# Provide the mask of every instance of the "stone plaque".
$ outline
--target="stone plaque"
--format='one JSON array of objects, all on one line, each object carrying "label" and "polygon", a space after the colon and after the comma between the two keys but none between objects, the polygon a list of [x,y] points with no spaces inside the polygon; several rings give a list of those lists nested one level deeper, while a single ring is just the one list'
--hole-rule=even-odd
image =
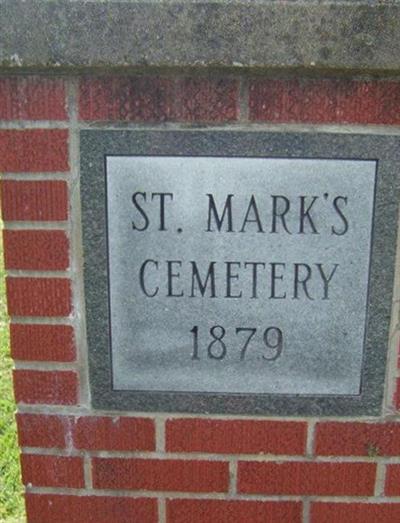
[{"label": "stone plaque", "polygon": [[108,156],[106,160],[112,369],[114,388],[124,390],[161,390],[203,392],[319,394],[359,394],[365,328],[376,162],[342,160],[136,156],[132,157]]},{"label": "stone plaque", "polygon": [[[82,174],[86,268],[85,273],[92,389],[95,406],[124,408],[216,412],[370,412],[379,408],[385,362],[393,269],[396,175],[366,146],[371,137],[337,136],[321,136],[297,135],[294,149],[288,147],[287,136],[262,133],[142,132],[87,132],[83,134]],[[387,220],[393,224],[389,247]],[[385,243],[385,257],[374,245]],[[373,270],[380,281],[372,280]],[[250,149],[244,143],[253,139]]]}]

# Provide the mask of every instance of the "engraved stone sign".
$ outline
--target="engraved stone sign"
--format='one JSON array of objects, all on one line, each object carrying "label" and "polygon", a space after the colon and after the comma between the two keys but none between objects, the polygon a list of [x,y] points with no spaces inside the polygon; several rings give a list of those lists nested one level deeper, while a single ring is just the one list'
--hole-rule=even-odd
[{"label": "engraved stone sign", "polygon": [[359,394],[364,336],[376,163],[363,161],[248,158],[172,157],[116,157],[106,157],[111,331],[113,382],[115,389],[312,394]]},{"label": "engraved stone sign", "polygon": [[[98,271],[87,262],[86,290],[89,313],[89,330],[99,328],[98,318],[103,316],[102,333],[89,334],[93,375],[100,379],[99,405],[117,405],[117,396],[126,407],[141,404],[142,410],[176,408],[191,411],[220,411],[241,412],[282,410],[283,401],[298,403],[298,411],[333,410],[338,401],[347,406],[362,403],[371,366],[375,366],[374,384],[384,369],[385,350],[369,347],[374,316],[371,273],[373,262],[373,238],[382,217],[377,216],[377,202],[384,191],[379,159],[358,147],[354,154],[340,154],[332,147],[331,155],[319,154],[305,144],[297,154],[282,154],[282,146],[261,153],[262,145],[230,154],[223,146],[216,153],[214,145],[197,152],[193,133],[188,145],[175,146],[172,140],[160,149],[161,133],[152,133],[157,143],[147,140],[138,146],[139,133],[121,133],[123,139],[112,143],[111,132],[107,135],[109,148],[100,141],[102,154],[96,153],[88,167],[88,182],[83,176],[85,231],[91,245],[95,248]],[[100,189],[97,200],[88,195],[95,188],[95,176]],[[98,297],[103,280],[106,295]],[[381,397],[378,386],[374,397]]]}]

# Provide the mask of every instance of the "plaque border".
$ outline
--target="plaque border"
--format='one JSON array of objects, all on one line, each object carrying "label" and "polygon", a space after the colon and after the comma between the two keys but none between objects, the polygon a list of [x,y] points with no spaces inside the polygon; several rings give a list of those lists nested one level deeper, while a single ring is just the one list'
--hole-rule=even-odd
[{"label": "plaque border", "polygon": [[[90,389],[92,407],[96,409],[214,414],[312,416],[380,415],[382,411],[387,354],[388,350],[395,262],[400,178],[398,171],[400,163],[400,136],[322,132],[281,132],[237,130],[211,130],[206,128],[193,130],[80,130],[80,148],[81,154],[80,175],[84,261],[84,278]],[[106,204],[105,157],[110,155],[133,156],[199,156],[363,160],[377,161],[377,167],[373,216],[364,352],[360,395],[328,395],[237,393],[223,393],[113,390],[110,345],[109,294]]]}]

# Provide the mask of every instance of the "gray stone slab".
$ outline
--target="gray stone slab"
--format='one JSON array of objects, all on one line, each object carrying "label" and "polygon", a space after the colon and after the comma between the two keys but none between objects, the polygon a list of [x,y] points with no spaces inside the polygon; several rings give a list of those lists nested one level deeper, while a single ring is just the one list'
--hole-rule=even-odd
[{"label": "gray stone slab", "polygon": [[110,310],[113,386],[117,390],[154,390],[200,392],[314,394],[359,394],[363,353],[376,162],[337,160],[140,156],[108,156],[106,160]]},{"label": "gray stone slab", "polygon": [[400,4],[395,1],[378,2],[337,1],[317,2],[236,1],[224,0],[209,2],[191,1],[161,2],[38,0],[0,0],[0,66],[4,69],[32,68],[36,69],[160,67],[242,67],[303,70],[361,71],[398,72],[400,68]]},{"label": "gray stone slab", "polygon": [[[396,163],[400,161],[399,138],[387,136],[211,131],[81,131],[81,176],[85,263],[85,285],[92,398],[94,407],[136,410],[289,414],[379,414],[381,409],[393,281],[399,178]],[[315,279],[308,289],[315,299],[310,301],[304,293],[296,299],[271,302],[271,267],[266,277],[266,288],[257,287],[258,299],[252,298],[254,280],[241,269],[241,279],[232,279],[232,293],[242,291],[245,296],[227,301],[227,297],[167,297],[165,260],[178,259],[187,263],[173,265],[173,272],[181,272],[184,278],[193,256],[203,266],[210,256],[222,265],[229,260],[246,261],[250,254],[249,261],[297,263],[338,265],[338,280],[332,278],[329,299],[324,300],[324,288]],[[342,190],[349,197],[347,234],[328,237],[332,229],[331,206],[322,207],[311,214],[321,234],[313,234],[307,219],[308,235],[267,234],[268,241],[260,240],[253,221],[246,225],[247,233],[214,233],[211,238],[197,225],[207,217],[207,204],[193,201],[193,193],[199,196],[211,187],[220,203],[225,193],[237,193],[240,202],[233,216],[245,214],[248,207],[244,201],[250,193],[259,199],[263,182],[269,194],[284,194],[294,199],[301,194],[322,194],[321,203]],[[149,231],[134,231],[147,223],[137,206],[128,207],[135,187],[137,192],[175,192],[175,202],[166,215],[172,229],[165,231],[151,230],[153,223],[159,225],[159,206],[143,206],[152,201],[138,198],[149,217]],[[283,347],[280,356],[270,362],[262,358],[262,335],[265,329],[274,325],[283,331]],[[224,348],[218,341],[209,352],[209,329],[216,325],[224,326],[227,355],[219,360]],[[235,328],[258,328],[244,359],[240,360],[238,337],[250,333]],[[138,277],[144,259],[155,259],[160,265],[150,262],[143,284],[147,293],[153,295],[158,286],[161,296],[145,296]],[[172,293],[190,293],[182,280],[175,276]],[[198,325],[199,351],[195,360],[192,327]],[[226,272],[215,278],[216,289],[226,288]],[[293,293],[293,286],[279,279],[280,291]],[[336,212],[335,231],[345,224]],[[294,218],[286,223],[294,231],[299,222]],[[264,346],[268,358],[278,353]],[[262,219],[272,218],[265,211]],[[213,331],[218,339],[222,330]]]}]

